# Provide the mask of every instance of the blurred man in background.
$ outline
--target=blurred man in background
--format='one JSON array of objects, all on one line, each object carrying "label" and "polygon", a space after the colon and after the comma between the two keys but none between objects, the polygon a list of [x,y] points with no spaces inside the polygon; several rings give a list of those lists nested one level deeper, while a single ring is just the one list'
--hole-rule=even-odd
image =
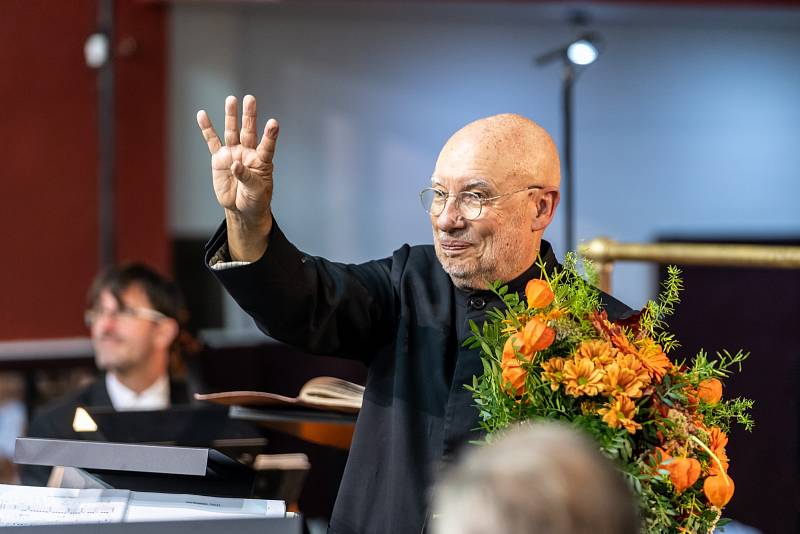
[{"label": "blurred man in background", "polygon": [[[181,327],[187,318],[184,300],[176,285],[145,265],[134,263],[113,268],[101,274],[94,282],[88,294],[89,309],[85,313],[86,324],[90,329],[96,364],[104,373],[87,386],[47,405],[34,416],[28,433],[30,437],[69,439],[81,439],[81,434],[75,430],[81,423],[81,407],[112,407],[118,411],[163,410],[174,404],[188,403],[189,397],[185,384],[170,379],[170,363],[177,359],[180,348]],[[21,471],[23,484],[38,485],[46,483],[49,469],[38,466],[24,466]]]}]

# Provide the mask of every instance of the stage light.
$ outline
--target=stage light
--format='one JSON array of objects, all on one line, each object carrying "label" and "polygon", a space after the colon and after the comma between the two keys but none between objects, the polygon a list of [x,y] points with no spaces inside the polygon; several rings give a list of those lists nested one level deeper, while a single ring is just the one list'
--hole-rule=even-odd
[{"label": "stage light", "polygon": [[596,33],[590,32],[580,35],[575,39],[567,43],[542,54],[535,58],[535,62],[540,66],[546,65],[555,61],[561,60],[565,63],[580,66],[587,66],[597,60],[601,50],[602,38]]},{"label": "stage light", "polygon": [[584,66],[591,64],[597,59],[599,52],[594,43],[589,39],[579,39],[568,45],[566,52],[567,57],[573,64]]},{"label": "stage light", "polygon": [[104,33],[98,32],[89,36],[84,45],[84,56],[87,66],[94,69],[98,69],[108,62],[110,55],[110,41],[108,35]]}]

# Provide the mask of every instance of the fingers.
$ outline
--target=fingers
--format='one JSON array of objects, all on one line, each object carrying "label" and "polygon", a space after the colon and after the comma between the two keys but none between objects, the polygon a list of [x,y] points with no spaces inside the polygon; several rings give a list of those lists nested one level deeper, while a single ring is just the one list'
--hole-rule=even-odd
[{"label": "fingers", "polygon": [[[238,132],[237,107],[237,99],[233,96],[227,96],[225,103],[225,124],[224,137],[225,145],[230,147],[241,143],[246,148],[255,148],[260,159],[265,162],[272,162],[279,130],[279,123],[274,119],[270,119],[265,126],[264,133],[260,142],[256,147],[257,133],[257,120],[256,99],[251,95],[246,95],[243,100],[242,130]],[[197,121],[205,140],[212,155],[216,153],[221,147],[221,142],[206,112],[202,110],[197,113]]]},{"label": "fingers", "polygon": [[230,168],[232,175],[240,182],[244,185],[253,187],[257,185],[253,181],[258,179],[252,173],[248,168],[239,161],[235,161]]},{"label": "fingers", "polygon": [[247,148],[256,148],[257,141],[256,112],[256,99],[251,95],[246,95],[243,100],[243,108],[241,136],[240,140],[242,145]]},{"label": "fingers", "polygon": [[237,116],[237,99],[233,96],[228,96],[225,101],[225,125],[224,138],[226,146],[231,147],[234,145],[239,144],[239,136]]},{"label": "fingers", "polygon": [[207,144],[209,151],[213,156],[221,147],[221,143],[219,137],[214,128],[205,110],[200,110],[197,114],[197,122],[201,130],[203,136]]},{"label": "fingers", "polygon": [[261,160],[268,163],[272,161],[279,132],[279,124],[277,120],[273,119],[269,119],[266,124],[265,127],[261,142],[256,149],[258,155]]}]

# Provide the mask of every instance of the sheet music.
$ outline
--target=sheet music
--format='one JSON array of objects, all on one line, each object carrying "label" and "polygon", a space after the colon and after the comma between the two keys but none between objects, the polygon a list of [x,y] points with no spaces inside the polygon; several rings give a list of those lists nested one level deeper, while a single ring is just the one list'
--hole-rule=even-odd
[{"label": "sheet music", "polygon": [[124,518],[125,522],[207,519],[240,517],[244,518],[261,517],[285,517],[285,503],[281,501],[264,500],[258,499],[224,498],[182,494],[169,494],[145,492],[131,492],[127,513]]},{"label": "sheet music", "polygon": [[123,520],[131,492],[127,490],[86,490],[0,485],[0,526],[18,526],[48,524],[81,523],[117,523]]},{"label": "sheet music", "polygon": [[0,484],[0,526],[16,526],[75,523],[116,523],[125,522],[236,518],[285,517],[286,507],[284,501],[236,498],[223,498],[183,494],[170,494],[111,489],[70,489],[4,485]]}]

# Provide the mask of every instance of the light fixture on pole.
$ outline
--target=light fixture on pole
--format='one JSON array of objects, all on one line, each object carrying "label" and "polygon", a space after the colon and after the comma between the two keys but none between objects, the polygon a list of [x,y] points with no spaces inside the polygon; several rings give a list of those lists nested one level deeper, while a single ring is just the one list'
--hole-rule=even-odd
[{"label": "light fixture on pole", "polygon": [[538,56],[535,60],[536,64],[541,67],[561,59],[563,68],[562,73],[562,104],[563,136],[563,180],[565,193],[562,197],[565,215],[566,250],[575,250],[574,212],[575,200],[575,182],[573,170],[573,146],[572,135],[573,87],[578,74],[599,57],[602,40],[598,34],[591,32],[582,34],[573,41]]}]

